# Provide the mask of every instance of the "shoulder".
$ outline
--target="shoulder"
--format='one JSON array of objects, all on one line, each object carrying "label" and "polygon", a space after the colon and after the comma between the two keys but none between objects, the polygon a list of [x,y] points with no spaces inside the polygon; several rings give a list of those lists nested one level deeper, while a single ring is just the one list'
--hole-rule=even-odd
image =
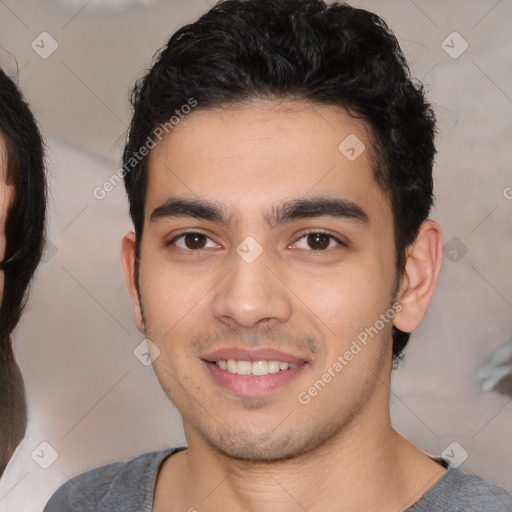
[{"label": "shoulder", "polygon": [[460,485],[454,505],[450,511],[458,512],[477,511],[485,510],[487,512],[512,512],[512,493],[481,477],[473,474],[465,474],[461,472],[461,478]]},{"label": "shoulder", "polygon": [[164,459],[183,448],[177,448],[144,454],[128,462],[119,462],[103,466],[84,473],[72,479],[59,488],[46,505],[44,512],[90,512],[99,510],[100,505],[102,511],[146,510],[151,511],[152,496],[158,470]]},{"label": "shoulder", "polygon": [[512,493],[477,475],[464,473],[458,468],[449,466],[447,471],[437,483],[414,505],[408,510],[416,512],[442,511],[447,512],[512,512]]}]

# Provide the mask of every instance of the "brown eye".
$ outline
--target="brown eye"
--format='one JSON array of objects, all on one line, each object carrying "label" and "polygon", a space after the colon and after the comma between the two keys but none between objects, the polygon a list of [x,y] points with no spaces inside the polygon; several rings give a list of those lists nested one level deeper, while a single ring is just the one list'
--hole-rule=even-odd
[{"label": "brown eye", "polygon": [[346,245],[333,235],[327,232],[312,232],[306,233],[293,245],[297,248],[316,251],[317,252],[329,252],[339,246],[344,246]]},{"label": "brown eye", "polygon": [[307,236],[307,242],[310,248],[316,250],[323,250],[328,248],[330,244],[332,237],[328,235],[321,233],[313,233],[308,235]]},{"label": "brown eye", "polygon": [[183,240],[187,248],[192,250],[196,249],[202,249],[206,246],[207,238],[206,236],[200,233],[188,233],[183,236]]},{"label": "brown eye", "polygon": [[199,232],[185,232],[175,237],[165,245],[170,246],[175,246],[182,250],[189,251],[200,251],[204,249],[219,248],[219,246],[212,241],[211,238],[204,234]]}]

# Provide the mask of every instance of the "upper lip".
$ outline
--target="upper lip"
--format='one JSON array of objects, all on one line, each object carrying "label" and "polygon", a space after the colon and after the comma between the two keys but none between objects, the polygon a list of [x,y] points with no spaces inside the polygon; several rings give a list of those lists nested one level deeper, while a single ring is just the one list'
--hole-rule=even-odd
[{"label": "upper lip", "polygon": [[232,348],[224,347],[208,353],[200,358],[206,361],[211,362],[230,359],[234,360],[251,361],[276,361],[299,365],[307,362],[307,360],[272,348],[258,348],[252,349]]}]

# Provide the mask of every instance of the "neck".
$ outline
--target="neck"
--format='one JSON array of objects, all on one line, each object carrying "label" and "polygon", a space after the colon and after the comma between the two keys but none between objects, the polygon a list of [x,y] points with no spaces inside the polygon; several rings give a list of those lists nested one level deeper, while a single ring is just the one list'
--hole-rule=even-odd
[{"label": "neck", "polygon": [[224,510],[262,512],[271,509],[276,512],[330,510],[335,509],[340,512],[359,510],[379,510],[383,512],[403,510],[415,502],[441,477],[445,470],[395,432],[392,428],[387,408],[366,408],[343,430],[314,450],[288,460],[267,462],[235,460],[220,453],[208,445],[198,433],[185,423],[189,449],[169,458],[167,466],[162,468],[156,490],[154,511],[160,510],[158,504],[172,502],[182,506],[176,509],[195,511],[209,510],[214,511]]}]

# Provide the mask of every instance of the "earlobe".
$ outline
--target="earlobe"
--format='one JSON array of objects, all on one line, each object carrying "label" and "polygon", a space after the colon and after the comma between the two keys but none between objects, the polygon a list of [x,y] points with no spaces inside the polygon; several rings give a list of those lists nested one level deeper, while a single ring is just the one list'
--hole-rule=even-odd
[{"label": "earlobe", "polygon": [[394,326],[405,332],[411,332],[416,329],[426,312],[436,286],[442,265],[442,233],[439,224],[433,221],[427,220],[421,224],[416,241],[407,249],[407,259],[397,298],[402,308],[395,318]]},{"label": "earlobe", "polygon": [[134,309],[135,322],[139,331],[144,334],[145,330],[141,304],[137,287],[136,276],[136,264],[135,260],[136,254],[136,242],[135,233],[129,232],[122,238],[121,247],[121,253],[125,279],[128,291],[130,295]]}]

